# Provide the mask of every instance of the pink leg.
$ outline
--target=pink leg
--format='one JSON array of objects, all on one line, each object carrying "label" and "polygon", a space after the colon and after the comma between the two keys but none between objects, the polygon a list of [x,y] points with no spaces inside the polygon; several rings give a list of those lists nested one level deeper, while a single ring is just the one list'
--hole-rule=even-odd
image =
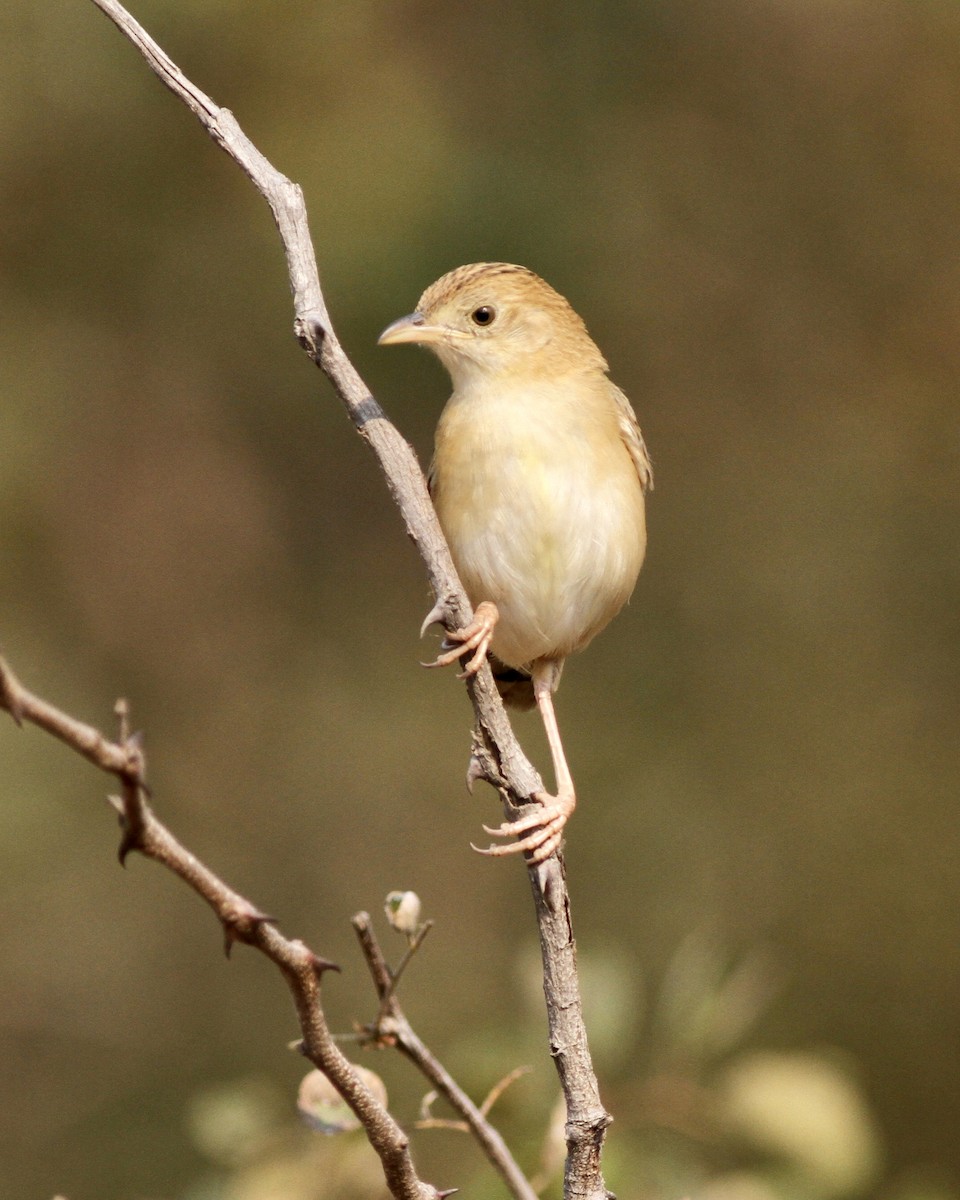
[{"label": "pink leg", "polygon": [[576,805],[575,790],[562,745],[553,703],[553,692],[559,675],[558,664],[546,662],[536,664],[533,669],[534,692],[550,747],[557,789],[555,796],[545,792],[537,794],[535,798],[544,806],[541,812],[533,813],[515,822],[505,822],[497,828],[484,827],[485,831],[495,837],[520,836],[520,840],[511,845],[495,845],[485,849],[476,848],[479,852],[493,856],[501,856],[517,853],[530,853],[530,864],[540,863],[550,856],[560,845],[564,828]]}]

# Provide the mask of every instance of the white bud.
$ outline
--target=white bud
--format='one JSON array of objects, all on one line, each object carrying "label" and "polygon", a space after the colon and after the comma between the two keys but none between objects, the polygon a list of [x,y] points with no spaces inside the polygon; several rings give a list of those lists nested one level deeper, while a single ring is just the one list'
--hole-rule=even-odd
[{"label": "white bud", "polygon": [[412,937],[416,932],[419,926],[421,910],[421,902],[419,897],[414,891],[391,891],[386,898],[384,909],[388,921],[393,928],[408,937]]}]

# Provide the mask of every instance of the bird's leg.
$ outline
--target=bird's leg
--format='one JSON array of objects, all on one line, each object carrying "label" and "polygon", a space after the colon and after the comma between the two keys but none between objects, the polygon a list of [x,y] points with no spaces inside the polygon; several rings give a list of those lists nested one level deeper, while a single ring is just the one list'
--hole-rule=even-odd
[{"label": "bird's leg", "polygon": [[458,630],[449,632],[441,648],[441,652],[435,661],[424,665],[430,667],[440,667],[447,666],[463,657],[467,653],[473,652],[462,673],[459,678],[477,674],[487,654],[499,616],[498,608],[492,601],[483,601],[476,607],[472,621],[468,626]]},{"label": "bird's leg", "polygon": [[550,747],[557,789],[556,796],[542,791],[533,797],[543,806],[542,811],[533,813],[514,822],[505,822],[497,828],[484,827],[485,831],[496,838],[524,835],[512,845],[495,845],[478,851],[493,856],[529,852],[531,866],[544,861],[559,847],[565,825],[576,805],[575,790],[561,741],[553,703],[553,692],[559,677],[559,663],[543,662],[535,665],[532,674],[535,696]]}]

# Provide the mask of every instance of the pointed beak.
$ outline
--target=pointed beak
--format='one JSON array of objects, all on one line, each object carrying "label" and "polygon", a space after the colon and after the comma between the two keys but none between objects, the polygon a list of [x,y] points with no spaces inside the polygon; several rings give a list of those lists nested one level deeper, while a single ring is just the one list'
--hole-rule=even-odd
[{"label": "pointed beak", "polygon": [[428,325],[422,312],[414,312],[391,323],[381,334],[378,339],[378,345],[386,345],[406,343],[427,343],[442,340],[446,333],[442,326]]}]

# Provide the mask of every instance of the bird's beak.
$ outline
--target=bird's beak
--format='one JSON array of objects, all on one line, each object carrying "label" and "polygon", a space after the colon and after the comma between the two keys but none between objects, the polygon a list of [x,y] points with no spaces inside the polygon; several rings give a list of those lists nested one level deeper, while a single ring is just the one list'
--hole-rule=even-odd
[{"label": "bird's beak", "polygon": [[429,325],[421,312],[414,312],[391,323],[381,334],[378,339],[378,344],[382,345],[408,343],[428,343],[442,340],[446,333],[442,326]]}]

